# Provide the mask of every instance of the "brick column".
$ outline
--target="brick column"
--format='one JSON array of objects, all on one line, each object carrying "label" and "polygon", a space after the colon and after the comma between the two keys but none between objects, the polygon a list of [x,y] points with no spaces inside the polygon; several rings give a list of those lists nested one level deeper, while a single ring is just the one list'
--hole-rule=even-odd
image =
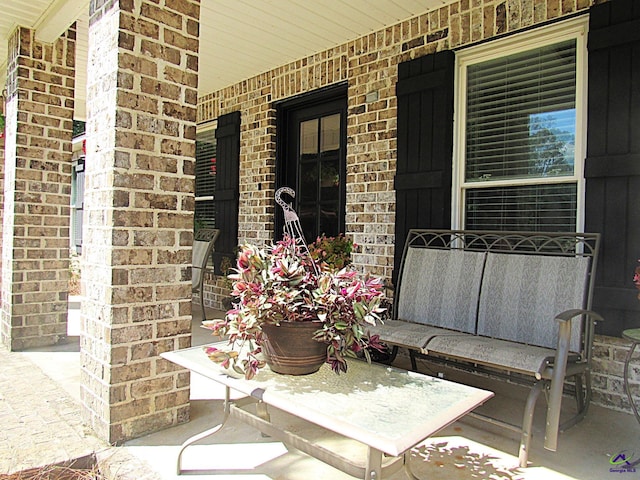
[{"label": "brick column", "polygon": [[122,0],[91,3],[89,38],[86,162],[82,289],[85,298],[81,312],[84,333],[81,346],[83,416],[97,434],[108,442],[115,443],[187,421],[189,416],[189,378],[187,373],[159,357],[159,353],[189,346],[191,337],[191,286],[189,272],[193,232],[195,140],[198,56],[199,0]]},{"label": "brick column", "polygon": [[9,40],[6,117],[4,207],[2,247],[2,304],[0,337],[3,344],[13,350],[54,344],[66,335],[69,262],[69,231],[72,137],[72,126],[74,105],[75,45],[75,27],[72,27],[52,45],[36,41],[33,30],[17,28]]},{"label": "brick column", "polygon": [[[0,127],[0,260],[2,257],[2,245],[1,241],[2,237],[2,227],[4,215],[4,178],[5,156],[5,131],[4,127]],[[6,119],[5,97],[0,94],[0,112]],[[0,314],[0,344],[3,344],[1,332],[4,330],[1,312]],[[2,283],[2,276],[0,272],[0,313],[2,309],[1,293]]]}]

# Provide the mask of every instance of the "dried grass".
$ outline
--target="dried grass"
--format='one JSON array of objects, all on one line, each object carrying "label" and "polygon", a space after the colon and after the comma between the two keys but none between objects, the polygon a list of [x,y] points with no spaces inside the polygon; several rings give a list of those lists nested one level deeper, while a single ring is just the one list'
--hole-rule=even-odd
[{"label": "dried grass", "polygon": [[62,464],[57,464],[28,469],[10,474],[0,474],[0,480],[107,480],[100,472],[92,457],[84,457],[84,458]]}]

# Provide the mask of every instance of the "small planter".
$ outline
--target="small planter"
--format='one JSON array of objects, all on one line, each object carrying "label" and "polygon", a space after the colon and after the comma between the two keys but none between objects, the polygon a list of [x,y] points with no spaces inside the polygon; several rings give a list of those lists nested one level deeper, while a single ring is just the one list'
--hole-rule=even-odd
[{"label": "small planter", "polygon": [[312,339],[315,332],[323,326],[321,322],[283,322],[279,325],[262,324],[263,340],[263,351],[266,362],[272,371],[280,374],[297,375],[302,375],[314,373],[326,362],[327,352],[327,344]]}]

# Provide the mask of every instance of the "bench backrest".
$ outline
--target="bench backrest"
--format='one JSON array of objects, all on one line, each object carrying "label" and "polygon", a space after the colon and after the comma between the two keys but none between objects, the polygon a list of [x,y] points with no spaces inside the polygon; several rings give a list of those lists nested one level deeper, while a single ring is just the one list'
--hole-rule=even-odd
[{"label": "bench backrest", "polygon": [[202,282],[204,273],[210,256],[214,248],[215,242],[219,234],[219,229],[212,229],[202,228],[197,231],[193,242],[192,251],[192,290],[195,291],[202,288]]},{"label": "bench backrest", "polygon": [[[572,307],[590,309],[592,299],[600,238],[599,234],[581,233],[502,232],[488,231],[412,229],[408,232],[399,272],[394,311],[395,318],[551,348],[556,348],[557,323],[554,316]],[[589,355],[592,343],[593,328],[584,330],[584,322],[572,322],[571,350]]]},{"label": "bench backrest", "polygon": [[397,308],[397,319],[427,324],[475,334],[477,309],[485,254],[480,252],[467,252],[459,250],[443,250],[417,247],[407,249],[402,272],[402,282],[399,286]]},{"label": "bench backrest", "polygon": [[[557,344],[558,324],[554,317],[563,311],[575,308],[585,308],[587,290],[589,259],[584,257],[571,257],[488,253],[482,283],[478,313],[477,334],[497,338],[550,348],[556,348]],[[580,322],[572,322],[571,349],[576,352],[580,352],[582,331]]]}]

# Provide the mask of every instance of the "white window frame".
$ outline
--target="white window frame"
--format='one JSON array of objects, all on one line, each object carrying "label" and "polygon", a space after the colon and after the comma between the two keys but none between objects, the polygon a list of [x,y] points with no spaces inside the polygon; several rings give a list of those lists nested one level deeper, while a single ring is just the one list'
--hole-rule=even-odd
[{"label": "white window frame", "polygon": [[[213,120],[215,121],[208,122],[204,124],[198,125],[196,128],[196,135],[211,131],[215,131],[217,128],[217,120]],[[214,200],[214,195],[199,197],[195,197],[195,202],[199,201]],[[194,194],[195,196],[195,191]]]},{"label": "white window frame", "polygon": [[[199,134],[211,131],[215,131],[217,128],[217,120],[216,120],[202,124],[196,126],[196,135]],[[194,202],[205,201],[210,201],[215,199],[214,195],[198,197],[195,196],[195,190],[194,193]],[[213,268],[213,257],[209,256],[207,263],[207,267]],[[195,184],[195,172],[194,174],[194,186]]]},{"label": "white window frame", "polygon": [[[571,19],[465,49],[456,53],[456,68],[455,97],[453,180],[452,195],[452,225],[456,228],[465,228],[464,206],[465,190],[490,187],[571,183],[577,183],[576,230],[582,232],[584,227],[585,181],[583,173],[586,154],[587,126],[587,53],[588,15]],[[481,184],[465,181],[466,137],[467,69],[470,65],[573,39],[576,39],[576,127],[574,172],[572,176],[499,180],[486,181]]]}]

